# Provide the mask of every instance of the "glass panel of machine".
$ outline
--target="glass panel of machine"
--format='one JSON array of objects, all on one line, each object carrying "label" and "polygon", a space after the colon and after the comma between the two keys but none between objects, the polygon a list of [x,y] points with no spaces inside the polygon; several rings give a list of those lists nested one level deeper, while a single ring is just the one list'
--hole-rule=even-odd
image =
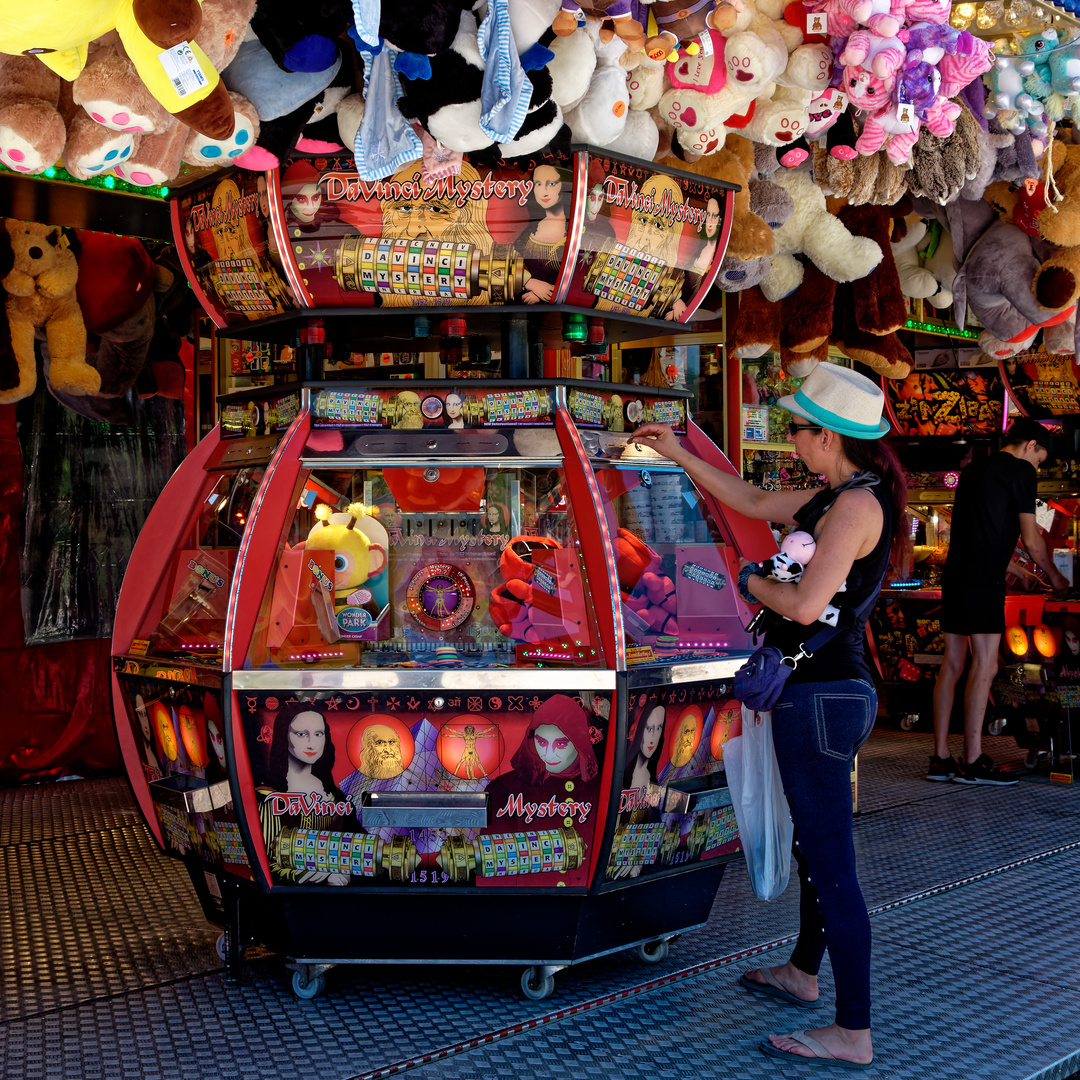
[{"label": "glass panel of machine", "polygon": [[746,637],[736,603],[735,584],[738,572],[738,556],[706,509],[689,478],[682,471],[617,467],[598,467],[597,476],[615,548],[615,558],[622,600],[623,622],[629,643],[628,662],[642,663],[714,656],[745,647]]},{"label": "glass panel of machine", "polygon": [[198,517],[177,531],[177,545],[171,565],[139,634],[143,644],[133,643],[133,649],[155,657],[184,658],[220,664],[227,605],[238,550],[250,513],[251,506],[266,470],[256,467],[207,474],[206,489]]},{"label": "glass panel of machine", "polygon": [[252,667],[340,666],[452,666],[503,667],[557,662],[589,667],[603,664],[573,513],[560,467],[491,468],[444,464],[374,468],[318,468],[306,474],[264,602],[249,658]]}]

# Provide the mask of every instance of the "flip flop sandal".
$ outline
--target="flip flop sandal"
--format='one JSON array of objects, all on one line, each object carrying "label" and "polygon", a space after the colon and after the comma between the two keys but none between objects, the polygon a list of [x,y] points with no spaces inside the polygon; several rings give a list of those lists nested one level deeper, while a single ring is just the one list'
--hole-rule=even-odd
[{"label": "flip flop sandal", "polygon": [[739,984],[752,992],[775,997],[800,1008],[814,1010],[824,1007],[824,1002],[820,1000],[810,1001],[798,998],[780,985],[769,968],[758,969],[765,979],[767,984],[756,983],[748,978],[748,972],[740,975]]},{"label": "flip flop sandal", "polygon": [[795,1063],[818,1067],[837,1068],[858,1071],[868,1070],[874,1063],[857,1063],[836,1058],[819,1042],[804,1031],[795,1031],[785,1037],[792,1039],[811,1050],[815,1056],[807,1057],[779,1049],[766,1039],[759,1042],[759,1047],[766,1055],[790,1060]]}]

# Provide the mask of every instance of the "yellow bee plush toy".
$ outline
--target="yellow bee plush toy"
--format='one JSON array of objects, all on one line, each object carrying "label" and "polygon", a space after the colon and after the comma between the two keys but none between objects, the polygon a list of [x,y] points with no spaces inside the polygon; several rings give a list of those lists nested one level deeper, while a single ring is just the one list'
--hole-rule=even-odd
[{"label": "yellow bee plush toy", "polygon": [[386,580],[371,581],[382,576],[387,564],[387,536],[385,528],[358,503],[352,503],[342,512],[334,512],[327,504],[320,504],[314,509],[318,522],[312,528],[305,543],[305,550],[328,550],[334,552],[334,608],[341,630],[346,633],[366,630],[381,619],[388,606]]}]

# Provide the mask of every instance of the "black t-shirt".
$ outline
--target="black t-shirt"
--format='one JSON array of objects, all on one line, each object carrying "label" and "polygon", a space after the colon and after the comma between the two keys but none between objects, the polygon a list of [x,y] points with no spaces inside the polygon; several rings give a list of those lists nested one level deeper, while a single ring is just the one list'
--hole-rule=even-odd
[{"label": "black t-shirt", "polygon": [[1034,514],[1037,494],[1037,469],[1029,462],[1002,451],[985,458],[974,461],[962,470],[957,487],[952,516],[950,544],[943,575],[943,588],[973,586],[1004,587],[1005,574],[1020,535],[1019,514]]},{"label": "black t-shirt", "polygon": [[[836,490],[823,488],[795,514],[796,525],[812,534],[818,522],[843,488],[866,486],[877,498],[883,513],[883,528],[874,549],[867,555],[854,561],[846,579],[846,590],[835,595],[831,601],[840,611],[837,633],[811,656],[801,659],[790,677],[789,682],[819,682],[850,679],[872,680],[865,656],[865,616],[855,617],[861,606],[878,594],[889,563],[893,530],[893,509],[880,482],[870,474],[862,473]],[[767,644],[780,648],[784,655],[794,655],[800,646],[825,627],[820,621],[806,626],[769,612],[765,640]]]}]

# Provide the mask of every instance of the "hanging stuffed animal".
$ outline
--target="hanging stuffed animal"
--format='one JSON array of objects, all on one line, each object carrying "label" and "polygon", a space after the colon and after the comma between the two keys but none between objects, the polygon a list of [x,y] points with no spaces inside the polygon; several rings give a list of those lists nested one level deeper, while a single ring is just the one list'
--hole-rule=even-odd
[{"label": "hanging stuffed animal", "polygon": [[[202,23],[200,0],[159,0],[152,4],[135,4],[133,0],[52,0],[46,5],[5,2],[0,9],[0,53],[31,54],[67,81],[76,79],[86,63],[88,43],[116,30],[143,83],[161,106],[189,127],[213,139],[226,139],[233,130],[233,110],[215,67],[194,40]],[[108,97],[97,103],[102,121],[123,130],[128,109],[127,102]]]},{"label": "hanging stuffed animal", "polygon": [[6,306],[12,345],[18,368],[16,386],[0,392],[0,404],[11,403],[31,395],[36,387],[37,375],[35,331],[44,330],[51,358],[51,380],[57,388],[72,394],[96,394],[101,388],[100,374],[86,362],[86,330],[76,293],[78,270],[77,261],[61,229],[37,223],[25,223],[9,218],[4,221],[13,256],[13,267],[1,281],[8,296]]}]

